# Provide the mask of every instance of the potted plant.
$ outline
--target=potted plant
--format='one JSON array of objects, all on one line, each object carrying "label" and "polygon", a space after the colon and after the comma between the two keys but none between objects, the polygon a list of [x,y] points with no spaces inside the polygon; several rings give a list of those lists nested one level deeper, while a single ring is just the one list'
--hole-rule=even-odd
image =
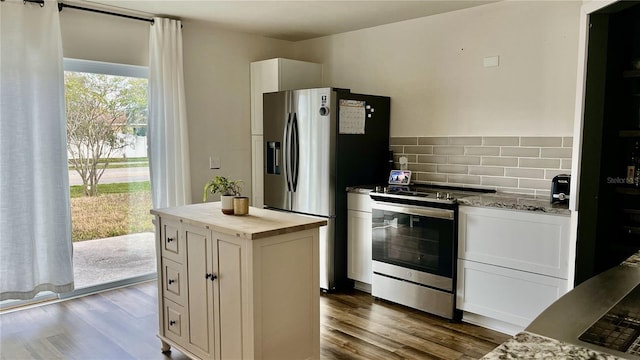
[{"label": "potted plant", "polygon": [[204,185],[203,201],[206,201],[209,194],[214,194],[219,193],[220,195],[222,212],[225,214],[230,215],[234,214],[234,205],[233,200],[235,196],[240,195],[240,180],[230,180],[223,176],[216,176]]}]

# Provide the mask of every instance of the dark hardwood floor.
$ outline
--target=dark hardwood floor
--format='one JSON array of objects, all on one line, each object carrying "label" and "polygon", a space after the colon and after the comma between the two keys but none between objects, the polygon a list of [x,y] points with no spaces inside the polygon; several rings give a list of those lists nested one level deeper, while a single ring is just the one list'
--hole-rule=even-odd
[{"label": "dark hardwood floor", "polygon": [[[160,352],[160,342],[156,337],[158,325],[157,318],[157,297],[156,282],[152,281],[124,288],[104,292],[79,298],[6,313],[0,315],[0,359],[187,359],[184,355],[175,350],[166,356]],[[438,317],[372,298],[369,294],[355,291],[347,294],[321,295],[321,358],[327,359],[477,359],[508,338],[506,335],[464,323],[451,323]]]}]

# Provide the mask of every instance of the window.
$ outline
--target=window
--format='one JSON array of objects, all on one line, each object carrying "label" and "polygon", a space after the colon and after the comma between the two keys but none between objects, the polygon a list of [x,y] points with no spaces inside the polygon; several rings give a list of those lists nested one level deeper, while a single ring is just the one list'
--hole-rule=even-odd
[{"label": "window", "polygon": [[146,137],[147,119],[148,68],[144,67],[73,59],[65,59],[65,87],[69,173],[71,192],[72,228],[74,251],[74,271],[76,290],[71,296],[155,277],[156,265],[152,217],[149,212],[151,205]]}]

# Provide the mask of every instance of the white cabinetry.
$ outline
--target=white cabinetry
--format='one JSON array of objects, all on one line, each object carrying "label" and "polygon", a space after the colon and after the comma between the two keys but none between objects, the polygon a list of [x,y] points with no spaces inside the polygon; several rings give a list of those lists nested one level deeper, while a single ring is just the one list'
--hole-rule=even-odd
[{"label": "white cabinetry", "polygon": [[370,286],[372,279],[372,211],[371,199],[368,194],[348,192],[348,235],[347,239],[348,243],[348,277],[356,281],[355,286],[358,289],[370,292]]},{"label": "white cabinetry", "polygon": [[[251,224],[241,227],[234,235],[188,217],[165,216],[161,210],[155,210],[157,228],[159,312],[160,336],[163,351],[168,351],[172,345],[193,359],[318,359],[320,355],[319,312],[319,298],[318,225],[302,225],[295,229],[280,231],[271,228],[258,238],[245,237],[243,232],[256,227]],[[279,212],[273,219],[262,215],[257,211],[270,212],[266,210],[251,208],[256,217],[271,224],[279,222],[289,225]],[[196,211],[201,216],[214,218],[213,211],[220,213],[219,207],[204,210],[207,204],[198,204]],[[235,216],[220,219],[229,222],[238,221]],[[197,205],[188,205],[193,210]]]},{"label": "white cabinetry", "polygon": [[263,141],[263,93],[287,90],[318,87],[322,86],[322,64],[279,58],[275,58],[251,63],[251,124],[252,146],[252,205],[258,207],[263,207],[263,151],[262,147]]},{"label": "white cabinetry", "polygon": [[513,333],[522,330],[547,307],[570,289],[569,266],[570,217],[566,216],[520,211],[461,206],[459,210],[459,233],[457,307],[465,311],[464,320],[509,333]]}]

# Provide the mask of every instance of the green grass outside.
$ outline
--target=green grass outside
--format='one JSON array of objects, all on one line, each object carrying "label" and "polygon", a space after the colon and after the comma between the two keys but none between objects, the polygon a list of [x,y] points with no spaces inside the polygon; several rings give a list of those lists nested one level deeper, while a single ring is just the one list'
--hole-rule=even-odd
[{"label": "green grass outside", "polygon": [[[145,192],[150,192],[150,181],[143,181],[145,182],[121,183],[98,184],[98,194],[113,194],[122,193]],[[70,187],[70,197],[72,198],[83,197],[82,185],[75,185]]]},{"label": "green grass outside", "polygon": [[74,242],[144,232],[154,232],[154,227],[152,220],[152,216],[149,212],[152,206],[149,181],[145,182],[98,184],[98,196],[92,197],[82,196],[82,186],[71,186],[72,238]]}]

